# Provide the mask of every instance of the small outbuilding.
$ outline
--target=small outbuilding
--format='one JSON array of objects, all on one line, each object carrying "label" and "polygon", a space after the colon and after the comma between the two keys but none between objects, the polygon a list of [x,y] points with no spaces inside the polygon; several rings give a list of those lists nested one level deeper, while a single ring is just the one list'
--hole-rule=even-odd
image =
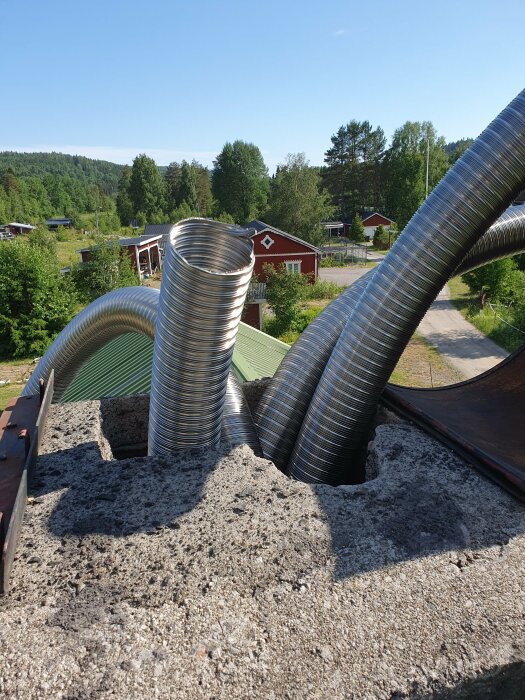
[{"label": "small outbuilding", "polygon": [[56,230],[60,226],[70,229],[72,226],[72,219],[68,218],[52,218],[46,220],[46,224],[49,230]]},{"label": "small outbuilding", "polygon": [[387,229],[394,224],[394,221],[383,215],[375,212],[362,218],[362,223],[364,227],[364,232],[365,240],[370,241],[373,239],[376,228],[380,225]]},{"label": "small outbuilding", "polygon": [[8,237],[13,236],[30,233],[35,227],[26,223],[12,222],[0,226],[0,232],[1,232]]},{"label": "small outbuilding", "polygon": [[[143,236],[118,239],[118,243],[122,248],[126,248],[133,267],[142,278],[145,274],[151,275],[161,268],[161,255],[159,245],[160,235],[154,236]],[[77,250],[83,263],[88,262],[91,248],[85,248]]]}]

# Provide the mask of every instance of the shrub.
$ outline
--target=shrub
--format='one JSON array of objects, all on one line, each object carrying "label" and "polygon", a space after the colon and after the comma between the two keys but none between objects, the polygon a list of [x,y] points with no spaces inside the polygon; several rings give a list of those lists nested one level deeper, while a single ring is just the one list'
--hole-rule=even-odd
[{"label": "shrub", "polygon": [[85,302],[89,302],[114,289],[138,284],[138,275],[132,267],[127,251],[121,248],[116,240],[98,239],[96,243],[90,248],[89,259],[86,263],[77,264],[72,270],[72,277],[79,295]]},{"label": "shrub", "polygon": [[325,258],[321,258],[319,266],[322,268],[339,267],[344,267],[345,263],[342,260],[334,258],[333,256],[329,256]]},{"label": "shrub", "polygon": [[43,246],[30,244],[20,240],[8,244],[0,245],[0,356],[7,358],[26,357],[30,355],[41,355],[47,348],[49,344],[71,318],[73,314],[75,299],[67,282],[60,274],[56,258]]},{"label": "shrub", "polygon": [[375,228],[373,239],[373,245],[375,249],[382,250],[387,250],[389,246],[389,242],[390,238],[388,230],[381,225],[380,225]]},{"label": "shrub", "polygon": [[299,311],[297,303],[301,298],[307,285],[307,279],[305,275],[290,272],[286,270],[285,266],[282,262],[277,269],[273,266],[268,264],[264,265],[263,270],[266,280],[266,296],[269,305],[275,315],[274,333],[278,335],[290,329]]},{"label": "shrub", "polygon": [[334,299],[342,292],[345,287],[329,281],[317,279],[314,283],[305,285],[302,291],[302,299],[305,300]]}]

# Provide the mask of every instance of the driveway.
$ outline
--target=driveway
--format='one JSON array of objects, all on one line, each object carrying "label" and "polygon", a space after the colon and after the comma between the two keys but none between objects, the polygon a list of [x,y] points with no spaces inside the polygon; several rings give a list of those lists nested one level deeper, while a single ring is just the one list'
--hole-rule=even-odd
[{"label": "driveway", "polygon": [[348,286],[352,284],[358,279],[368,272],[371,268],[355,266],[356,267],[345,267],[323,268],[319,269],[319,279],[336,283],[342,285]]},{"label": "driveway", "polygon": [[493,367],[507,357],[507,352],[485,336],[467,321],[463,317],[455,308],[450,301],[448,286],[445,286],[429,309],[418,328],[418,332],[445,358],[467,378],[472,378]]}]

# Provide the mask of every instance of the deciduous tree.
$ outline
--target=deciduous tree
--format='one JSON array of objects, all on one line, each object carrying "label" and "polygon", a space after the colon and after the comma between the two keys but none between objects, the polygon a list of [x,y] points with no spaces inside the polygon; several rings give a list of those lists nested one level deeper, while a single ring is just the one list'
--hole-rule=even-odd
[{"label": "deciduous tree", "polygon": [[324,238],[320,224],[322,220],[330,218],[333,214],[334,209],[330,202],[329,194],[322,188],[318,169],[310,166],[303,153],[289,154],[284,164],[279,165],[271,184],[268,213],[264,216],[272,224],[315,245],[321,244]]},{"label": "deciduous tree", "polygon": [[0,356],[4,358],[13,358],[42,354],[50,343],[72,317],[75,300],[70,288],[60,273],[57,261],[48,248],[35,240],[33,246],[21,239],[0,246]]},{"label": "deciduous tree", "polygon": [[83,301],[89,302],[114,289],[138,284],[138,277],[136,272],[132,267],[131,262],[126,250],[119,245],[117,240],[99,239],[90,249],[88,262],[77,265],[72,271],[73,279],[79,294]]},{"label": "deciduous tree", "polygon": [[449,167],[449,161],[445,149],[444,137],[438,137],[436,131],[431,122],[407,122],[395,131],[391,146],[385,157],[385,203],[388,214],[402,229],[425,198],[425,187],[427,146],[428,142],[429,173],[429,192],[438,183]]},{"label": "deciduous tree", "polygon": [[268,172],[259,148],[253,144],[238,140],[233,143],[226,143],[214,162],[214,168],[212,174],[212,192],[217,203],[216,210],[230,214],[238,224],[243,224],[252,219],[257,217],[266,209],[269,185]]}]

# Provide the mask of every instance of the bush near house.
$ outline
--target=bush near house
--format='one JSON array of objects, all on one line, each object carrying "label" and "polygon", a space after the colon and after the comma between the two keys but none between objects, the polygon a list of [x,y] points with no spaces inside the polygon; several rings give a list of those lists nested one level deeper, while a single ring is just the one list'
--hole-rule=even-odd
[{"label": "bush near house", "polygon": [[72,268],[71,275],[81,301],[88,303],[108,292],[121,287],[139,285],[138,276],[132,267],[130,259],[125,250],[121,248],[117,240],[99,239],[90,249],[89,260],[84,263],[79,263]]},{"label": "bush near house", "polygon": [[373,247],[379,250],[387,250],[389,247],[389,242],[390,238],[388,230],[384,228],[384,226],[380,225],[375,228],[373,239]]}]

